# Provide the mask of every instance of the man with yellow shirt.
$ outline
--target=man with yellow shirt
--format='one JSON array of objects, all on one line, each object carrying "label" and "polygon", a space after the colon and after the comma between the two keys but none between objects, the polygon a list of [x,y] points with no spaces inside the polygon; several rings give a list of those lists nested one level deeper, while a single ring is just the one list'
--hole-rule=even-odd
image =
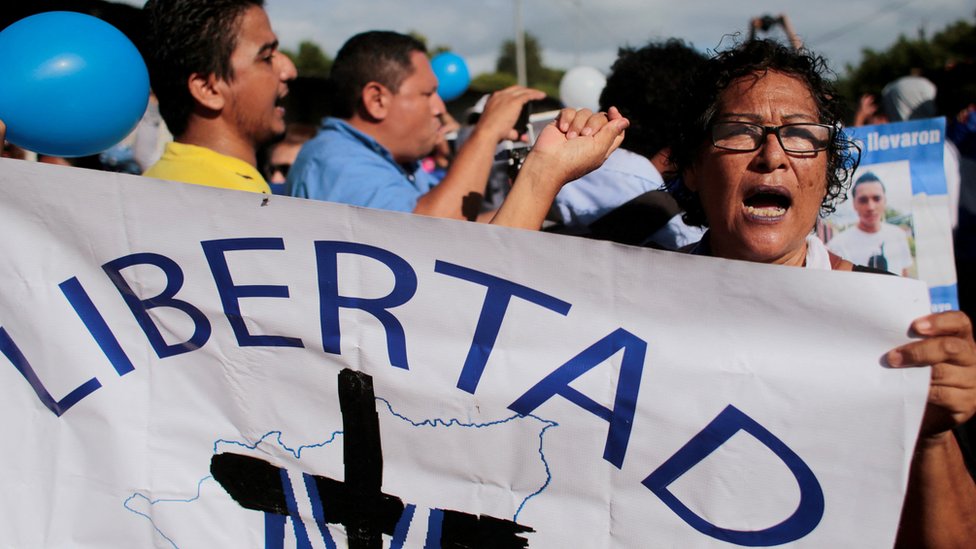
[{"label": "man with yellow shirt", "polygon": [[278,42],[263,8],[263,0],[149,0],[144,7],[149,23],[148,63],[152,87],[159,100],[161,115],[176,139],[166,147],[161,159],[145,172],[145,176],[217,187],[270,194],[269,186],[256,168],[256,150],[285,133],[284,110],[279,103],[288,93],[288,82],[298,76],[294,64],[277,50]]}]

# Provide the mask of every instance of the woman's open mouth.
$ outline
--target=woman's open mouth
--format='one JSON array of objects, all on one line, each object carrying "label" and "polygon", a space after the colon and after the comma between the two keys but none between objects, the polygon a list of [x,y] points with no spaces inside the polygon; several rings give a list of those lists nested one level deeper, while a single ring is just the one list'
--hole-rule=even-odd
[{"label": "woman's open mouth", "polygon": [[744,209],[748,217],[760,221],[775,221],[783,217],[792,204],[792,199],[789,192],[785,189],[780,187],[765,186],[753,189],[743,200]]}]

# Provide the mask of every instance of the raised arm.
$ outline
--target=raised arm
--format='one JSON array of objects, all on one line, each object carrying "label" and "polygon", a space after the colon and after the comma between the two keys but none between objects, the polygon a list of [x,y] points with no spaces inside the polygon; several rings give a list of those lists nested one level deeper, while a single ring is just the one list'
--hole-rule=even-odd
[{"label": "raised arm", "polygon": [[912,324],[911,330],[922,339],[888,352],[887,361],[892,367],[932,366],[931,381],[927,406],[910,473],[908,488],[897,539],[897,547],[955,548],[971,547],[976,537],[976,484],[966,469],[959,446],[951,430],[969,420],[976,412],[976,344],[970,319],[964,313],[954,311],[921,317]]},{"label": "raised arm", "polygon": [[794,49],[799,50],[803,48],[803,44],[802,40],[796,32],[788,15],[784,13],[778,17],[781,23],[791,45]]},{"label": "raised arm", "polygon": [[433,216],[473,219],[478,210],[474,207],[472,212],[462,211],[462,206],[469,195],[483,195],[497,146],[503,139],[518,139],[514,126],[523,107],[527,102],[544,98],[546,93],[534,89],[517,86],[512,86],[491,95],[471,136],[459,150],[443,180],[429,192],[418,200],[414,213]]},{"label": "raised arm", "polygon": [[578,111],[564,109],[556,120],[542,131],[532,150],[526,159],[510,193],[490,223],[535,230],[540,228],[554,198],[563,185],[599,167],[620,144],[630,122],[613,107],[608,113],[594,113],[585,109]]}]

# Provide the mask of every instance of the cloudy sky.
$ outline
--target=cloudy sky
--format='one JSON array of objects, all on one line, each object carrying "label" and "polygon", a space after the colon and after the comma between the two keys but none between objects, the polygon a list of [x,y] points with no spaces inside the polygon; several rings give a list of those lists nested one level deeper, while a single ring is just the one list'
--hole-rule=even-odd
[{"label": "cloudy sky", "polygon": [[[755,15],[787,13],[807,46],[828,57],[834,69],[842,72],[846,63],[857,63],[863,48],[883,49],[895,41],[900,33],[915,37],[921,28],[929,35],[958,19],[974,20],[976,5],[970,0],[731,0],[706,2],[702,0],[523,0],[524,29],[538,37],[544,48],[544,62],[550,66],[568,69],[583,64],[607,72],[620,45],[640,45],[649,40],[671,37],[683,38],[702,51],[717,47],[725,34],[745,33],[749,19]],[[404,32],[415,30],[427,36],[431,46],[445,44],[466,60],[473,74],[493,70],[501,42],[514,36],[515,0],[265,0],[272,24],[283,46],[293,50],[301,40],[313,40],[333,56],[347,38],[366,29],[388,29]],[[778,27],[769,34],[782,37],[782,30]],[[135,5],[143,3],[138,0],[126,0]]]}]

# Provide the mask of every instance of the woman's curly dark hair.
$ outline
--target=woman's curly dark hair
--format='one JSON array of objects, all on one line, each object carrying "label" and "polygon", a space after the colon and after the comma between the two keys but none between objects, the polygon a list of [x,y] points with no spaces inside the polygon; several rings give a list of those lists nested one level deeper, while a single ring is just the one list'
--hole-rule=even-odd
[{"label": "woman's curly dark hair", "polygon": [[826,193],[821,206],[821,216],[834,212],[837,204],[845,199],[851,176],[857,165],[859,150],[840,128],[843,110],[842,101],[827,76],[832,75],[824,58],[802,49],[797,51],[772,40],[750,40],[719,53],[704,64],[693,79],[671,150],[670,158],[676,171],[674,175],[666,184],[666,189],[672,193],[685,212],[683,218],[687,224],[707,227],[707,221],[697,193],[690,190],[683,183],[681,174],[695,165],[704,147],[711,145],[710,127],[719,108],[718,102],[723,91],[736,80],[744,76],[759,75],[772,70],[796,77],[809,88],[817,105],[820,123],[831,125],[837,129],[826,151],[827,161]]}]

